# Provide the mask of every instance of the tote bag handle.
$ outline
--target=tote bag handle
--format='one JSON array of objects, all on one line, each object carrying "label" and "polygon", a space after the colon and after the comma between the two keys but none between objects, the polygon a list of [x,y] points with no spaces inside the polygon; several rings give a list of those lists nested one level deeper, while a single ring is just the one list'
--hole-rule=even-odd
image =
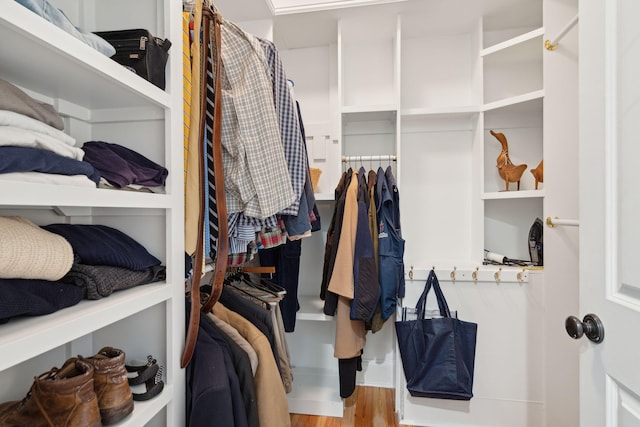
[{"label": "tote bag handle", "polygon": [[434,270],[431,270],[428,277],[425,287],[416,305],[416,311],[418,319],[425,319],[426,298],[432,286],[436,295],[440,315],[445,318],[451,318],[450,310],[443,293],[440,287],[439,282]]}]

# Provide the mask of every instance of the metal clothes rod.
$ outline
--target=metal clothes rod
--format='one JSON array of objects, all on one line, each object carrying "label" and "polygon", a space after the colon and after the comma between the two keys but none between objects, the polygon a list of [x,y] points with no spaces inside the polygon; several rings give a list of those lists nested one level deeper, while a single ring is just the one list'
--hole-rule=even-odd
[{"label": "metal clothes rod", "polygon": [[556,216],[555,218],[547,217],[546,220],[546,224],[551,228],[552,228],[556,226],[579,226],[579,222],[578,220],[566,219],[558,219]]},{"label": "metal clothes rod", "polygon": [[[247,266],[243,267],[239,266],[227,266],[227,272],[240,272],[262,274],[275,274],[275,266]],[[214,270],[214,263],[206,263],[204,268],[203,273],[207,273]]]},{"label": "metal clothes rod", "polygon": [[397,159],[395,155],[367,155],[363,156],[342,156],[342,162],[345,163],[352,161],[354,162],[361,161],[396,161]]},{"label": "metal clothes rod", "polygon": [[579,19],[579,15],[577,14],[560,32],[556,37],[550,40],[546,40],[544,45],[546,49],[552,51],[556,49],[560,40],[577,24]]}]

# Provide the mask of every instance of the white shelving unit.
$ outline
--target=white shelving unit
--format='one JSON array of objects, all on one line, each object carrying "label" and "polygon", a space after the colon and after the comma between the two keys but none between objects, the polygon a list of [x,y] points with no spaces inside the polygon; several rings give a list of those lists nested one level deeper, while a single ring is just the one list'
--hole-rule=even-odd
[{"label": "white shelving unit", "polygon": [[22,215],[41,225],[58,222],[105,225],[119,229],[139,242],[167,267],[167,277],[165,281],[121,291],[100,300],[89,301],[43,316],[13,319],[0,327],[0,401],[23,399],[34,377],[64,363],[66,358],[78,355],[91,356],[105,345],[123,349],[129,359],[143,359],[150,353],[165,367],[165,388],[159,396],[147,402],[136,402],[133,414],[117,425],[125,426],[182,425],[184,418],[184,372],[179,365],[184,339],[184,306],[182,102],[181,4],[168,0],[141,0],[133,4],[124,0],[52,0],[53,4],[64,11],[74,24],[88,31],[146,28],[158,37],[167,38],[174,43],[167,68],[167,89],[161,90],[12,0],[0,0],[1,78],[21,88],[37,100],[53,105],[63,117],[66,132],[76,139],[78,146],[88,140],[101,140],[123,145],[166,167],[169,171],[165,194],[149,194],[105,189],[81,188],[20,182],[0,182],[0,215]]},{"label": "white shelving unit", "polygon": [[[341,157],[396,155],[395,171],[399,184],[406,273],[414,266],[414,280],[407,279],[406,305],[414,305],[430,266],[435,267],[452,309],[457,309],[463,319],[479,323],[479,343],[476,359],[475,398],[470,402],[447,402],[411,397],[407,391],[390,321],[380,333],[367,335],[365,372],[358,374],[358,384],[396,388],[396,407],[401,423],[412,425],[542,425],[545,405],[542,380],[542,331],[534,326],[544,311],[541,302],[543,272],[483,265],[484,248],[515,258],[528,259],[527,234],[536,217],[542,218],[547,193],[543,183],[536,191],[531,173],[525,170],[519,191],[504,191],[495,164],[501,147],[488,131],[492,129],[506,134],[513,163],[525,163],[533,170],[544,156],[543,120],[545,100],[543,4],[546,0],[470,2],[466,0],[434,1],[362,2],[345,7],[274,8],[265,15],[238,8],[231,0],[216,2],[225,17],[250,26],[261,19],[270,24],[289,78],[293,78],[308,135],[311,165],[323,169],[317,196],[324,230],[303,241],[299,294],[301,306],[295,332],[287,336],[295,366],[293,392],[289,397],[291,412],[341,416],[336,362],[332,355],[335,323],[323,313],[319,297],[326,230],[334,209],[333,192],[342,171],[350,166]],[[451,281],[450,272],[457,270],[459,280]]]},{"label": "white shelving unit", "polygon": [[[358,384],[396,388],[396,410],[402,424],[524,426],[553,425],[567,409],[556,379],[550,366],[561,365],[547,349],[561,347],[566,337],[555,328],[575,294],[571,269],[578,262],[555,248],[571,248],[570,240],[551,234],[545,236],[545,255],[552,257],[545,272],[482,266],[484,248],[516,258],[526,258],[526,236],[533,219],[548,214],[574,218],[575,167],[572,163],[577,137],[570,127],[575,121],[577,89],[567,88],[578,78],[571,38],[567,37],[568,55],[545,56],[543,45],[547,30],[555,34],[577,12],[577,0],[555,3],[543,0],[349,2],[348,7],[305,6],[280,8],[272,2],[216,0],[224,17],[275,41],[302,109],[311,166],[323,169],[316,195],[324,229],[303,241],[296,332],[287,335],[293,366],[293,391],[288,395],[290,412],[342,416],[337,363],[333,357],[334,319],[323,314],[319,296],[326,231],[334,208],[334,188],[344,168],[341,157],[396,154],[408,285],[404,305],[414,305],[429,269],[434,266],[450,305],[464,319],[479,323],[474,398],[469,403],[412,398],[407,391],[390,321],[381,332],[367,335],[363,373],[358,373]],[[180,3],[169,0],[52,0],[75,24],[91,31],[144,28],[173,42],[167,72],[167,91],[158,89],[11,0],[0,0],[0,77],[19,86],[36,99],[52,104],[65,118],[65,130],[79,141],[102,140],[123,144],[169,168],[166,194],[145,194],[25,183],[0,183],[0,215],[22,215],[41,225],[54,222],[105,224],[127,232],[167,265],[167,281],[122,291],[100,301],[87,301],[47,316],[14,320],[0,327],[0,401],[22,399],[35,376],[77,354],[91,355],[104,345],[118,346],[137,359],[152,353],[166,368],[165,391],[150,402],[136,403],[134,413],[119,426],[181,426],[184,422],[184,371],[178,367],[184,339],[182,104]],[[494,164],[500,148],[490,129],[506,134],[512,160],[533,169],[545,156],[550,186],[534,190],[532,175],[526,170],[519,191],[504,191]],[[566,289],[546,290],[545,282],[567,284]]]}]

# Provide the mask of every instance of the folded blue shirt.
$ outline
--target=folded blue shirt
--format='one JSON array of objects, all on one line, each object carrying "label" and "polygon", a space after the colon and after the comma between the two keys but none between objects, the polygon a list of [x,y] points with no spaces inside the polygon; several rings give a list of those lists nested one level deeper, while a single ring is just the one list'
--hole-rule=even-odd
[{"label": "folded blue shirt", "polygon": [[97,185],[100,179],[100,174],[90,163],[73,159],[59,155],[49,150],[27,147],[5,146],[0,146],[0,173],[23,172],[27,172],[32,171],[37,172],[66,175],[85,175]]}]

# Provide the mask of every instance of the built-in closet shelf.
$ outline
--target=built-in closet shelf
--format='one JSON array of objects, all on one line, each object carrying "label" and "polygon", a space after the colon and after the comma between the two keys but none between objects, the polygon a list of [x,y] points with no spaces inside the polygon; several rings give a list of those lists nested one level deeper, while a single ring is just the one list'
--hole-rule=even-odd
[{"label": "built-in closet shelf", "polygon": [[[137,427],[145,425],[153,419],[170,401],[174,392],[173,385],[167,384],[165,379],[165,385],[161,393],[155,397],[147,401],[134,401],[134,410],[132,414],[124,420],[119,423],[114,424],[115,427]],[[144,388],[138,389],[134,387],[132,391],[135,393],[140,393],[144,392]]]},{"label": "built-in closet shelf", "polygon": [[342,114],[366,114],[381,113],[384,115],[392,114],[397,110],[397,106],[392,104],[388,104],[386,105],[366,105],[346,106],[342,106],[341,111]]},{"label": "built-in closet shelf", "polygon": [[323,321],[333,321],[335,317],[326,315],[323,312],[324,301],[317,296],[302,295],[298,295],[298,297],[300,308],[297,313],[296,318],[298,320]]},{"label": "built-in closet shelf", "polygon": [[316,193],[314,194],[316,201],[327,201],[327,202],[336,200],[335,199],[335,197],[334,193]]},{"label": "built-in closet shelf", "polygon": [[172,195],[110,189],[89,188],[21,182],[1,181],[0,186],[0,192],[3,206],[81,206],[104,207],[141,208],[147,209],[154,208],[169,208],[175,205]]},{"label": "built-in closet shelf", "polygon": [[292,392],[287,395],[290,413],[311,414],[322,416],[342,417],[343,413],[343,403],[338,391],[339,379],[337,371],[318,368],[304,367],[294,367],[292,368],[294,381]]},{"label": "built-in closet shelf", "polygon": [[[87,110],[118,108],[156,106],[168,109],[172,101],[169,94],[124,68],[111,59],[42,18],[16,2],[3,1],[0,10],[0,38],[4,41],[0,45],[0,73],[4,79],[42,95],[51,97],[50,103],[54,104],[61,114],[65,114],[65,105],[57,106],[59,97],[65,102],[78,105]],[[42,70],[33,65],[38,64],[47,69],[47,79],[42,79]]]},{"label": "built-in closet shelf", "polygon": [[401,115],[406,118],[413,117],[418,118],[422,117],[453,118],[470,118],[475,114],[482,110],[481,106],[477,105],[472,105],[470,106],[458,106],[444,107],[422,108],[407,108],[401,110]]},{"label": "built-in closet shelf", "polygon": [[17,318],[11,320],[0,329],[0,371],[7,369],[25,360],[57,347],[62,343],[69,342],[167,300],[173,296],[173,287],[163,282],[159,282],[116,292],[105,298],[98,300],[83,300],[77,305],[60,310],[45,316]]},{"label": "built-in closet shelf", "polygon": [[[516,47],[519,49],[525,44],[533,40],[536,41],[544,36],[544,28],[541,27],[521,35],[481,50],[480,53],[480,57],[488,57],[492,55],[496,56],[501,52],[508,50],[509,48]],[[537,47],[541,50],[544,46],[540,43]],[[513,59],[513,52],[509,52],[509,57]]]},{"label": "built-in closet shelf", "polygon": [[74,138],[76,147],[89,140],[109,141],[135,151],[170,171],[163,194],[68,185],[30,182],[28,177],[14,181],[0,180],[0,214],[21,216],[41,225],[55,222],[109,226],[128,234],[161,260],[166,269],[166,280],[118,291],[99,300],[82,299],[79,303],[46,315],[14,317],[0,326],[0,380],[5,386],[0,388],[1,402],[23,397],[34,376],[63,363],[65,358],[80,355],[89,356],[104,346],[117,346],[136,358],[152,354],[164,368],[166,382],[161,394],[146,402],[135,402],[135,412],[116,426],[183,426],[185,417],[185,371],[180,368],[180,355],[184,341],[184,315],[183,126],[182,64],[180,43],[182,32],[181,4],[167,0],[136,0],[133,12],[129,0],[52,0],[53,7],[61,8],[74,26],[89,32],[145,27],[155,36],[173,42],[165,72],[167,90],[162,90],[15,0],[0,0],[0,79],[16,86],[37,101],[50,105],[62,117],[65,133]]},{"label": "built-in closet shelf", "polygon": [[484,104],[481,111],[490,111],[519,104],[535,100],[544,98],[544,90],[538,90],[519,95]]},{"label": "built-in closet shelf", "polygon": [[495,192],[491,192],[483,193],[481,197],[484,200],[493,200],[516,199],[525,199],[544,198],[545,194],[543,188],[538,190],[525,190],[519,191],[515,190]]}]

